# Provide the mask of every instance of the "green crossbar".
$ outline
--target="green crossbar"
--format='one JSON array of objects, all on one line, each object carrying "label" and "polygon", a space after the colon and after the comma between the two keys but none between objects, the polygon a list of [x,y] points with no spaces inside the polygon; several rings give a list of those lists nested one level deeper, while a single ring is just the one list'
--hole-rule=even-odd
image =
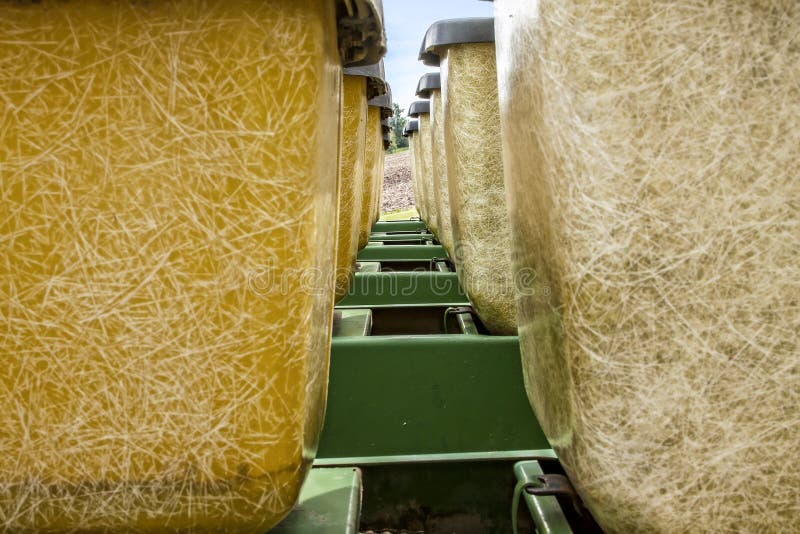
[{"label": "green crossbar", "polygon": [[380,456],[550,449],[549,445],[528,402],[524,389],[518,341],[516,337],[465,335],[424,335],[333,338],[327,412],[318,455],[319,459],[364,456]]},{"label": "green crossbar", "polygon": [[439,245],[383,245],[378,242],[370,242],[367,246],[360,250],[357,257],[358,261],[424,261],[436,258],[443,258],[447,256],[445,249]]},{"label": "green crossbar", "polygon": [[416,219],[414,220],[379,221],[372,226],[372,232],[385,232],[406,231],[410,232],[424,230],[428,227],[423,221]]},{"label": "green crossbar", "polygon": [[462,306],[470,304],[468,299],[460,287],[456,273],[438,272],[415,272],[370,272],[356,273],[346,296],[337,304],[337,308],[360,307],[397,307],[420,306]]}]

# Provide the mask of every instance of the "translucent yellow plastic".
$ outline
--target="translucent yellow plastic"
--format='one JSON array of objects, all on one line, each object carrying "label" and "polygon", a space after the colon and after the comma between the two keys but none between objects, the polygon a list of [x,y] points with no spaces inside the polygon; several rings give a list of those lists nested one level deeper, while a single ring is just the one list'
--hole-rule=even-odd
[{"label": "translucent yellow plastic", "polygon": [[374,194],[373,215],[373,223],[378,221],[381,213],[382,197],[382,193],[384,184],[385,166],[385,156],[386,152],[383,144],[383,140],[381,137],[381,143],[379,149],[378,160],[375,164],[380,173],[377,187]]},{"label": "translucent yellow plastic", "polygon": [[427,219],[427,213],[424,201],[425,196],[424,193],[422,177],[422,165],[420,161],[421,154],[419,144],[419,131],[409,132],[408,138],[409,142],[409,149],[411,153],[412,177],[412,184],[415,201],[415,205],[423,221]]},{"label": "translucent yellow plastic", "polygon": [[800,4],[796,2],[620,2],[608,0],[496,0],[496,30],[506,171],[514,232],[515,265],[520,283],[520,339],[528,393],[542,426],[586,504],[606,532],[786,533],[800,529],[800,200],[800,100],[798,96]]},{"label": "translucent yellow plastic", "polygon": [[438,235],[439,231],[438,214],[434,201],[433,163],[432,158],[432,133],[429,113],[425,113],[418,116],[418,120],[419,130],[417,135],[418,139],[420,174],[422,201],[425,207],[426,216],[425,221],[433,233]]},{"label": "translucent yellow plastic", "polygon": [[325,0],[255,1],[85,2],[5,2],[0,5],[0,447],[0,530],[11,532],[103,531],[114,532],[264,532],[291,510],[314,455],[323,416],[331,314],[336,188],[337,126],[340,74],[333,3]]},{"label": "translucent yellow plastic", "polygon": [[450,256],[454,257],[454,249],[447,180],[447,159],[445,147],[444,122],[444,111],[442,105],[442,95],[440,89],[434,89],[430,95],[432,144],[432,153],[431,157],[433,168],[432,176],[433,180],[433,205],[437,213],[437,220],[439,227],[437,237]]},{"label": "translucent yellow plastic", "polygon": [[512,335],[516,333],[516,314],[510,252],[511,244],[503,173],[494,43],[470,43],[449,46],[443,51],[441,65],[443,106],[445,117],[445,141],[448,193],[454,243],[454,254],[458,267],[459,279],[479,317],[493,334]]},{"label": "translucent yellow plastic", "polygon": [[341,115],[341,133],[339,167],[339,217],[337,245],[336,278],[335,292],[337,302],[346,295],[355,271],[355,264],[358,248],[358,241],[361,221],[362,193],[364,189],[366,130],[368,105],[366,95],[367,81],[364,76],[343,76]]},{"label": "translucent yellow plastic", "polygon": [[380,162],[378,165],[381,171],[381,176],[378,184],[378,188],[375,192],[375,201],[374,208],[375,212],[372,218],[372,222],[377,222],[381,217],[381,209],[383,202],[383,180],[386,173],[386,149],[383,148],[383,140],[381,140],[381,152],[379,156]]},{"label": "translucent yellow plastic", "polygon": [[381,211],[382,195],[384,183],[385,167],[385,161],[386,149],[383,143],[383,130],[381,133],[381,141],[378,147],[378,161],[373,163],[378,180],[377,185],[374,191],[374,195],[372,207],[373,211],[372,221],[373,223],[378,221],[380,217]]},{"label": "translucent yellow plastic", "polygon": [[381,121],[381,107],[370,106],[368,110],[366,130],[364,175],[363,184],[361,214],[358,241],[358,250],[367,245],[374,220],[375,206],[378,190],[383,174],[383,162],[382,158],[383,148],[383,137]]}]

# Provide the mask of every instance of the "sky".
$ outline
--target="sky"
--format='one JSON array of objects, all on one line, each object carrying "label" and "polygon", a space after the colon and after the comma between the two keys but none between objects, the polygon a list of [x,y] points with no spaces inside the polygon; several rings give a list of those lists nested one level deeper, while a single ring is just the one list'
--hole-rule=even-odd
[{"label": "sky", "polygon": [[421,76],[427,72],[435,72],[439,69],[425,66],[417,59],[421,43],[427,29],[434,22],[442,19],[472,17],[491,17],[493,13],[493,3],[476,0],[383,0],[384,14],[388,45],[388,51],[384,61],[386,74],[393,93],[393,100],[406,110],[411,102],[417,99],[415,95],[417,82]]}]

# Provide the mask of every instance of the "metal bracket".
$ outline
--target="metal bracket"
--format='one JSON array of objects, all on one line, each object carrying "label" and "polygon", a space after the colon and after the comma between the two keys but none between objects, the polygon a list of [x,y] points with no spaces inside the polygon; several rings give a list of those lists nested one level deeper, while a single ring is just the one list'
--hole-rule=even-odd
[{"label": "metal bracket", "polygon": [[446,265],[450,272],[456,272],[455,265],[451,259],[447,257],[434,257],[430,259],[430,263],[429,270],[432,271],[437,271],[441,270],[437,268],[437,263],[443,263]]},{"label": "metal bracket", "polygon": [[523,488],[524,492],[530,495],[539,497],[544,496],[562,496],[570,499],[574,510],[579,517],[586,518],[593,523],[594,521],[570,481],[566,476],[559,474],[539,474],[535,476],[536,482],[527,483]]},{"label": "metal bracket", "polygon": [[479,335],[478,329],[473,319],[474,309],[470,306],[448,307],[444,313],[444,329],[445,333],[448,333],[447,322],[449,316],[455,315],[461,334]]},{"label": "metal bracket", "polygon": [[541,474],[536,476],[537,482],[528,483],[524,486],[524,490],[527,494],[535,496],[562,496],[569,497],[574,500],[578,498],[576,491],[567,477],[559,474]]}]

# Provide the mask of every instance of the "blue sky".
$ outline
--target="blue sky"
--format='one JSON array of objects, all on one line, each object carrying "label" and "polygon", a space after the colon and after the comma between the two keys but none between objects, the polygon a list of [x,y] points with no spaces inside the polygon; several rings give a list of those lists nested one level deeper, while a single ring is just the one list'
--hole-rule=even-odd
[{"label": "blue sky", "polygon": [[386,30],[388,43],[388,52],[385,58],[385,68],[387,77],[392,89],[394,101],[407,110],[410,103],[416,100],[415,91],[418,80],[424,73],[438,70],[426,66],[417,60],[419,49],[426,30],[434,21],[451,18],[478,17],[491,17],[493,13],[493,3],[476,0],[383,0]]}]

